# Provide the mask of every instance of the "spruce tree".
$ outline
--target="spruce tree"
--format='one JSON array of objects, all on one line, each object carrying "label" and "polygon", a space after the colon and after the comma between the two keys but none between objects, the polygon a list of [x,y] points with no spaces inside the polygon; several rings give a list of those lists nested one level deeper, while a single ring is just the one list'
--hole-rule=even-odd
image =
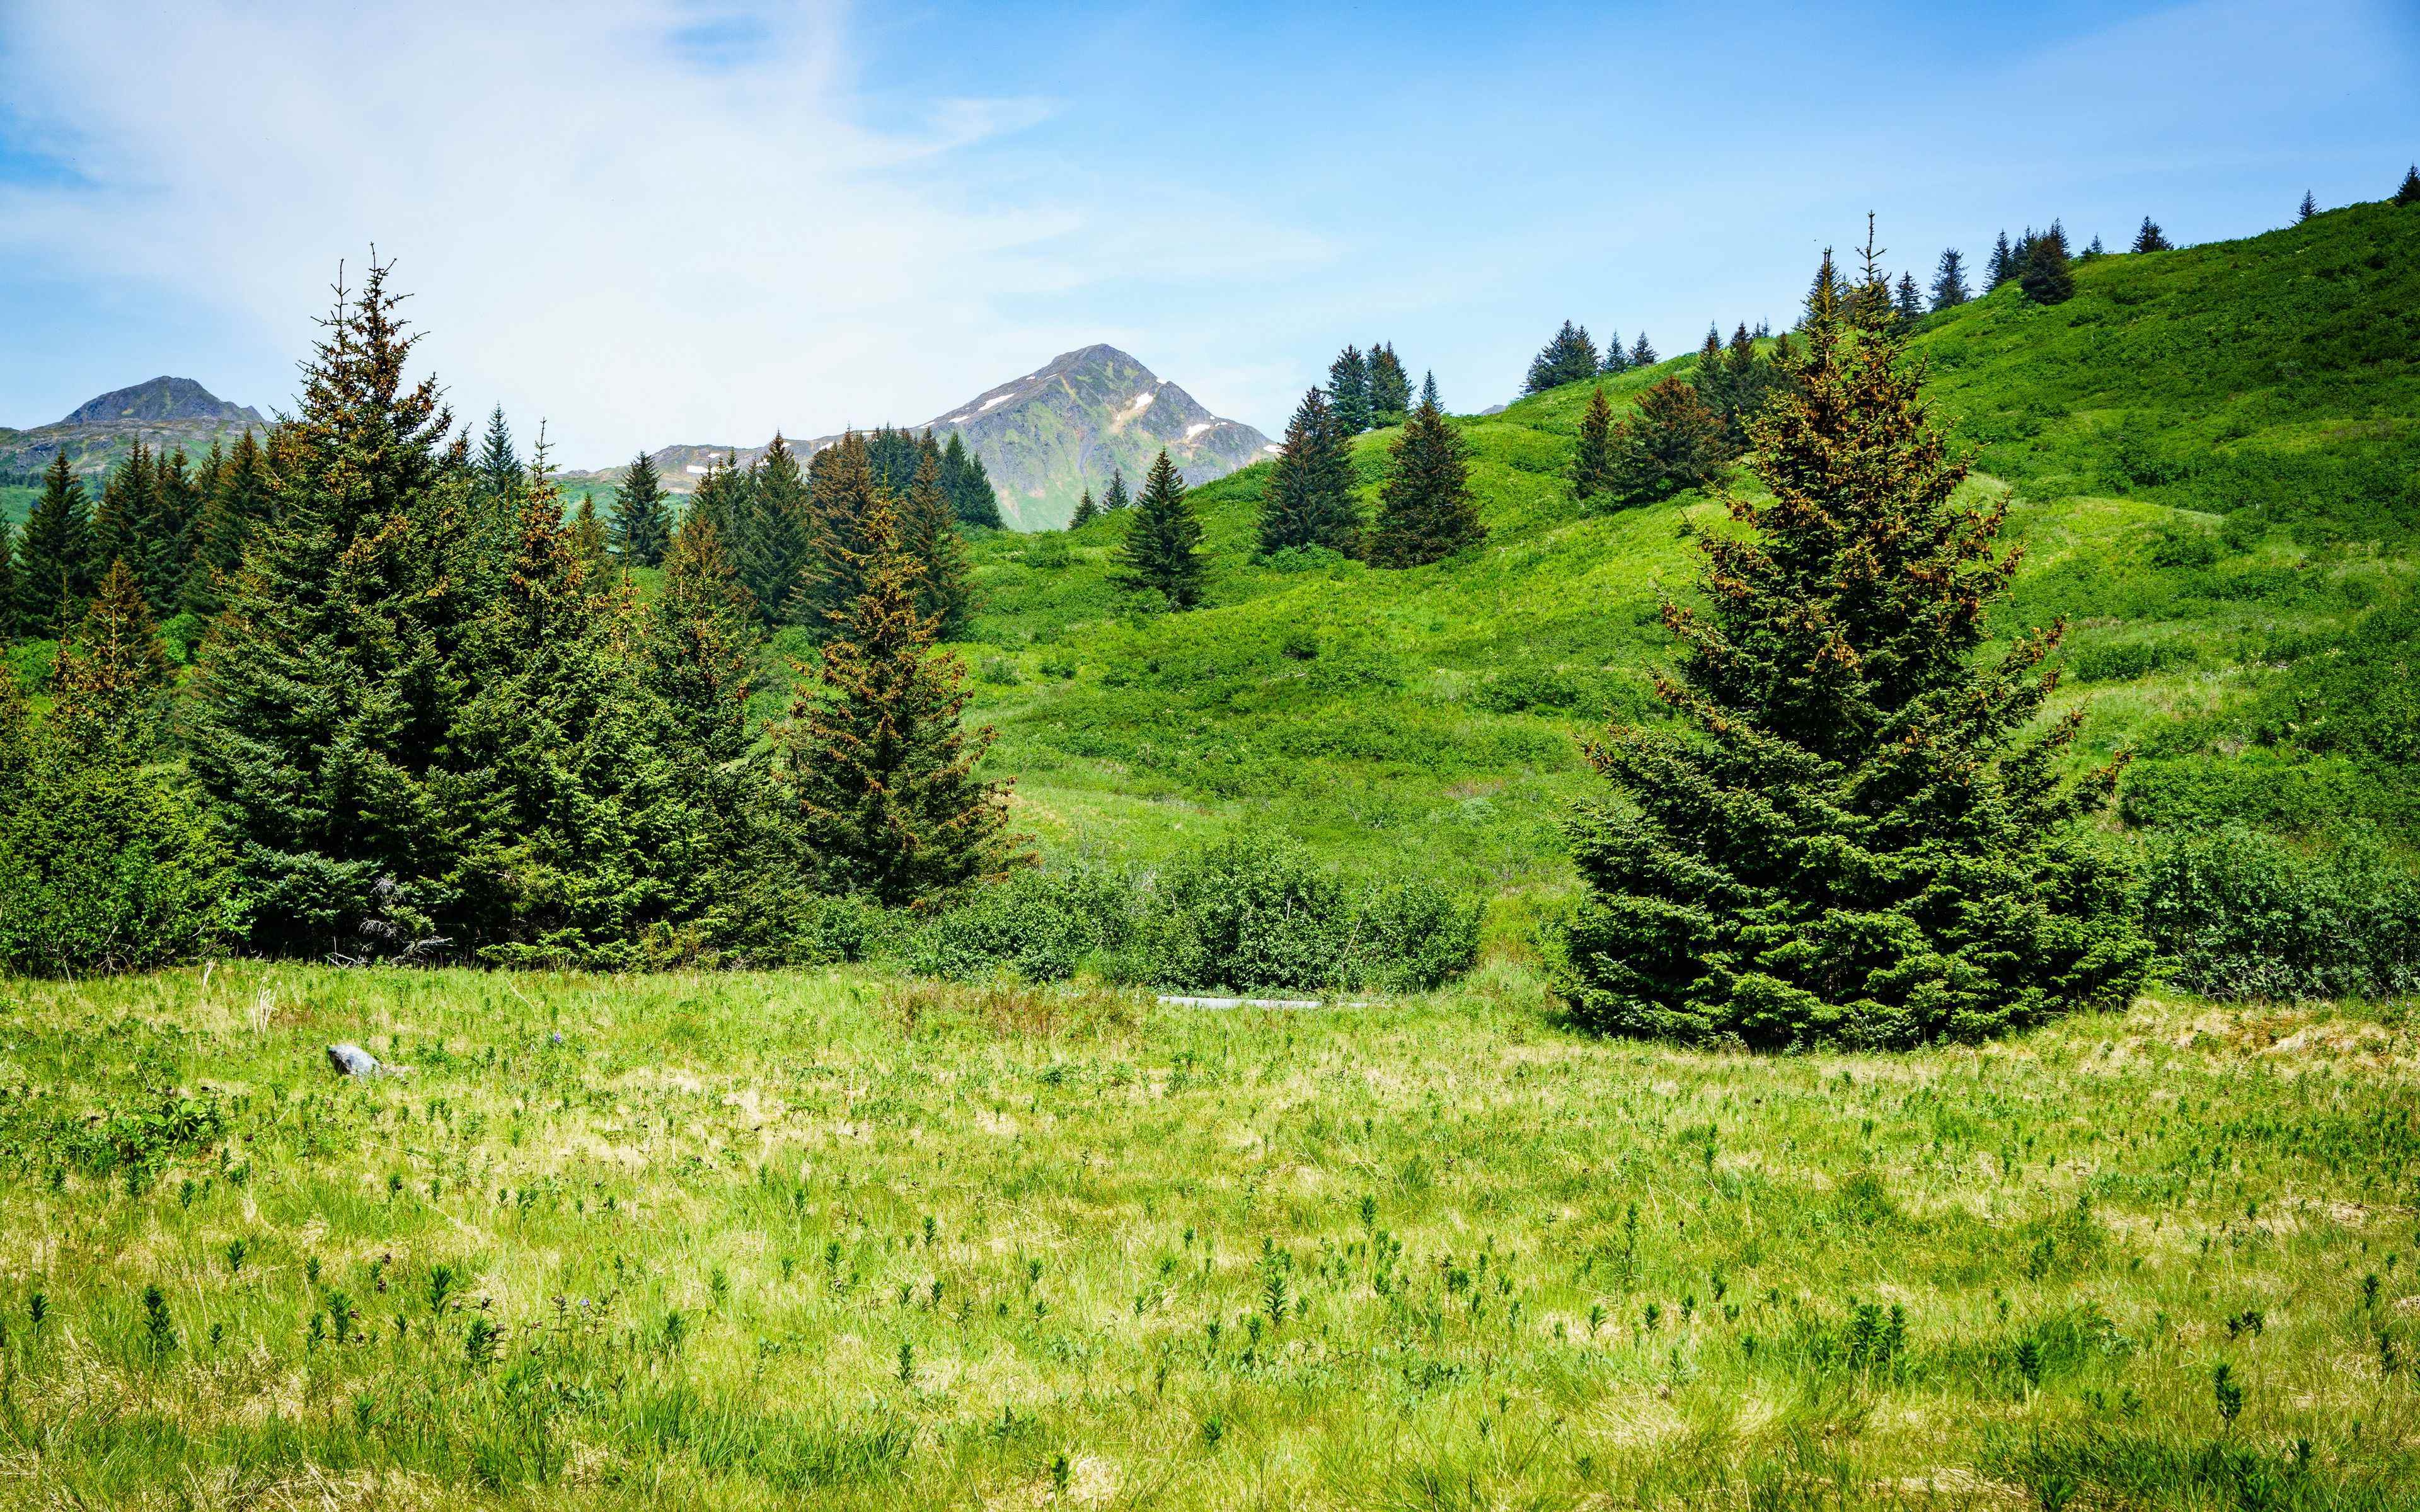
[{"label": "spruce tree", "polygon": [[1349,346],[1336,358],[1329,370],[1328,403],[1338,424],[1349,437],[1372,428],[1373,411],[1370,366],[1358,347]]},{"label": "spruce tree", "polygon": [[2074,281],[2062,228],[2055,221],[2051,228],[2033,239],[2020,281],[2022,291],[2029,301],[2043,305],[2055,305],[2074,297]]},{"label": "spruce tree", "polygon": [[752,858],[757,826],[753,823],[762,774],[747,716],[763,637],[752,600],[723,547],[714,518],[692,510],[684,517],[662,560],[662,589],[646,612],[644,675],[647,688],[661,707],[668,731],[664,745],[673,782],[696,824],[698,842],[706,849],[696,869],[725,872]]},{"label": "spruce tree", "polygon": [[2420,204],[2420,163],[2407,168],[2407,176],[2398,188],[2393,201],[2397,206],[2407,206]]},{"label": "spruce tree", "polygon": [[225,587],[239,569],[251,532],[270,513],[271,486],[265,452],[249,427],[218,467],[211,471],[194,532],[194,549],[178,599],[184,610],[205,618],[214,616],[223,606]]},{"label": "spruce tree", "polygon": [[2059,782],[2053,765],[2080,725],[2080,711],[2024,739],[2053,684],[2042,669],[2058,634],[2028,634],[1985,660],[1987,608],[2007,590],[2015,562],[1993,552],[2002,515],[1952,503],[1963,473],[1932,424],[1895,321],[1852,328],[1844,312],[1823,308],[1808,322],[1805,355],[1791,354],[1792,382],[1757,422],[1754,464],[1771,497],[1730,501],[1741,530],[1700,537],[1702,607],[1666,602],[1665,620],[1684,655],[1656,684],[1679,725],[1619,725],[1586,754],[1625,802],[1579,811],[1568,826],[1586,897],[1563,941],[1557,975],[1575,1019],[1601,1030],[1775,1047],[1829,1042],[1885,1047],[1978,1038],[2085,1007],[2125,1004],[2149,964],[2124,885],[2081,828],[2114,786],[2116,765],[2074,785]]},{"label": "spruce tree", "polygon": [[[722,549],[736,565],[738,560],[737,540],[746,528],[748,502],[745,478],[737,469],[736,452],[719,457],[709,456],[706,471],[691,496],[685,515],[702,515],[713,521]],[[769,612],[758,606],[760,616],[770,617]]]},{"label": "spruce tree", "polygon": [[2106,250],[2100,236],[2096,233],[2092,240],[2079,257],[2078,261],[2090,261],[2107,255]]},{"label": "spruce tree", "polygon": [[105,474],[100,504],[93,515],[88,572],[96,585],[115,562],[127,562],[147,594],[157,559],[166,556],[165,548],[153,535],[163,512],[158,497],[161,481],[148,448],[137,437],[128,455]]},{"label": "spruce tree", "polygon": [[1627,371],[1630,365],[1629,357],[1620,339],[1617,328],[1614,337],[1608,341],[1604,350],[1598,371],[1601,376],[1614,376]]},{"label": "spruce tree", "polygon": [[1705,407],[1720,423],[1737,411],[1738,402],[1732,392],[1731,370],[1727,363],[1724,346],[1717,327],[1711,323],[1697,353],[1697,362],[1687,374],[1687,379]]},{"label": "spruce tree", "polygon": [[1615,431],[1610,447],[1606,493],[1617,504],[1650,503],[1708,482],[1719,471],[1725,454],[1721,418],[1704,402],[1695,385],[1678,377],[1664,379],[1641,393],[1636,409]]},{"label": "spruce tree", "polygon": [[1425,373],[1419,402],[1422,405],[1434,409],[1441,409],[1437,385],[1432,370]]},{"label": "spruce tree", "polygon": [[19,621],[24,634],[56,637],[80,619],[92,584],[90,519],[82,480],[73,474],[63,450],[54,455],[43,473],[43,490],[27,515],[19,548],[18,594]]},{"label": "spruce tree", "polygon": [[[877,485],[866,439],[853,430],[814,455],[811,524],[804,560],[786,618],[806,627],[818,642],[841,632],[840,625],[863,590],[862,575],[869,552],[864,532],[876,506],[888,498]],[[892,529],[899,528],[894,512]]]},{"label": "spruce tree", "polygon": [[[4,517],[0,517],[0,646],[27,633],[21,626],[21,609],[14,527]],[[0,671],[0,676],[10,675]]]},{"label": "spruce tree", "polygon": [[375,264],[358,294],[341,287],[305,372],[297,414],[276,430],[275,508],[260,522],[201,654],[193,715],[192,768],[233,846],[253,946],[276,953],[364,949],[371,938],[397,948],[426,930],[455,896],[446,828],[431,783],[452,702],[442,619],[459,607],[444,591],[451,512],[436,494],[451,422],[434,378],[409,385],[405,370],[418,337],[400,320],[385,266]]},{"label": "spruce tree", "polygon": [[972,605],[970,572],[954,517],[940,484],[940,456],[928,439],[897,513],[901,546],[920,567],[918,611],[933,623],[937,639],[954,640],[963,636]]},{"label": "spruce tree", "polygon": [[2306,222],[2319,212],[2314,194],[2306,191],[2298,208],[2297,223]]},{"label": "spruce tree", "polygon": [[1931,287],[1931,308],[1935,313],[1961,305],[1968,301],[1971,296],[1966,282],[1962,256],[1956,248],[1943,250],[1937,264],[1935,275]]},{"label": "spruce tree", "polygon": [[642,450],[625,471],[625,477],[617,488],[613,531],[613,548],[625,565],[653,567],[660,565],[670,541],[671,528],[669,509],[659,473],[648,454]]},{"label": "spruce tree", "polygon": [[1071,517],[1068,529],[1073,530],[1079,529],[1097,517],[1101,512],[1090,489],[1087,486],[1082,491]]},{"label": "spruce tree", "polygon": [[1659,355],[1650,341],[1647,333],[1642,330],[1627,355],[1628,367],[1634,369],[1651,366],[1661,361]]},{"label": "spruce tree", "polygon": [[1412,403],[1407,373],[1390,344],[1376,344],[1371,350],[1368,365],[1372,425],[1380,427],[1401,424],[1407,416]]},{"label": "spruce tree", "polygon": [[2165,236],[2163,230],[2153,220],[2147,216],[2142,223],[2131,250],[2138,254],[2173,250],[2172,244]]},{"label": "spruce tree", "polygon": [[1102,503],[1103,513],[1116,513],[1129,507],[1130,501],[1126,486],[1124,482],[1122,469],[1113,469],[1112,478]]},{"label": "spruce tree", "polygon": [[1599,356],[1586,328],[1567,319],[1559,331],[1532,361],[1525,381],[1525,392],[1532,393],[1589,378],[1599,373]]},{"label": "spruce tree", "polygon": [[570,528],[574,552],[581,558],[591,579],[601,580],[613,559],[608,530],[595,508],[593,493],[583,492],[574,510]]},{"label": "spruce tree", "polygon": [[1897,319],[1904,326],[1912,326],[1924,316],[1926,310],[1922,296],[1912,275],[1903,272],[1896,286],[1894,311]]},{"label": "spruce tree", "polygon": [[[756,601],[774,623],[800,623],[795,608],[804,576],[811,572],[821,501],[812,498],[808,481],[785,439],[777,433],[762,456],[747,471],[743,513],[730,544],[739,570]],[[813,627],[813,617],[803,620]]]},{"label": "spruce tree", "polygon": [[988,726],[970,733],[960,723],[968,699],[961,664],[934,646],[934,624],[919,610],[921,565],[903,548],[896,512],[888,495],[876,494],[851,575],[862,587],[839,616],[810,686],[802,687],[776,740],[778,768],[788,788],[804,848],[819,867],[824,886],[895,907],[927,903],[972,882],[997,876],[1025,858],[1019,839],[1007,835],[1007,783],[982,780],[974,771],[994,738]]},{"label": "spruce tree", "polygon": [[2015,254],[2004,228],[1999,233],[1988,263],[1986,276],[1987,292],[1994,290],[2016,277],[2019,270]]},{"label": "spruce tree", "polygon": [[1004,528],[996,493],[981,457],[965,447],[958,434],[954,432],[942,451],[942,485],[959,524],[969,527],[997,530]]},{"label": "spruce tree", "polygon": [[1370,542],[1370,560],[1378,566],[1403,568],[1438,561],[1480,543],[1485,535],[1469,485],[1465,444],[1445,416],[1433,407],[1425,406],[1415,411],[1390,448],[1389,473],[1381,487],[1377,518]]},{"label": "spruce tree", "polygon": [[491,411],[473,467],[479,488],[490,502],[518,502],[526,486],[522,464],[517,454],[504,412],[499,405]]},{"label": "spruce tree", "polygon": [[1613,430],[1612,412],[1601,383],[1592,392],[1590,402],[1581,421],[1577,448],[1570,473],[1572,499],[1582,503],[1606,493],[1611,485],[1611,442]]},{"label": "spruce tree", "polygon": [[138,579],[123,558],[115,560],[98,583],[93,599],[71,640],[63,642],[54,671],[55,703],[51,720],[60,739],[83,751],[107,748],[139,763],[160,725],[160,704],[168,684],[168,662],[157,638],[155,622]]},{"label": "spruce tree", "polygon": [[1112,579],[1119,587],[1149,596],[1171,610],[1187,610],[1202,602],[1206,560],[1202,550],[1202,530],[1176,470],[1164,448],[1152,466],[1115,558],[1118,570]]},{"label": "spruce tree", "polygon": [[1359,550],[1360,520],[1353,492],[1354,483],[1348,439],[1319,389],[1309,390],[1291,419],[1264,492],[1259,517],[1259,548],[1264,556],[1296,547],[1321,547],[1350,556]]}]

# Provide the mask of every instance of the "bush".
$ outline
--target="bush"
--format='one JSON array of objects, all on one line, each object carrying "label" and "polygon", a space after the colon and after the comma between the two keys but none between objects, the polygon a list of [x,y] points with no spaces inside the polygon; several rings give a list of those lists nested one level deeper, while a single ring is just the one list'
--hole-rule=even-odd
[{"label": "bush", "polygon": [[967,903],[940,916],[924,929],[910,953],[911,967],[922,974],[961,980],[980,980],[1005,969],[1029,981],[1062,981],[1089,964],[1108,975],[1118,975],[1116,957],[1125,947],[1131,932],[1135,895],[1131,883],[1116,873],[1090,867],[1056,872],[1028,867],[1013,874],[1006,882],[979,890]]},{"label": "bush", "polygon": [[1424,878],[1370,887],[1359,899],[1351,977],[1357,985],[1390,991],[1429,991],[1443,985],[1468,970],[1476,956],[1480,932],[1480,912],[1474,901],[1457,898]]},{"label": "bush", "polygon": [[1353,943],[1353,914],[1342,882],[1314,864],[1306,851],[1295,842],[1246,834],[1184,858],[1158,880],[1147,902],[1137,933],[1143,974],[1156,985],[1170,989],[1229,988],[1243,992],[1338,990],[1349,986],[1347,964]]},{"label": "bush", "polygon": [[86,764],[60,755],[34,763],[20,798],[0,816],[0,971],[43,977],[139,971],[191,959],[231,932],[229,874],[225,859],[204,821],[184,795],[157,772],[99,763]]},{"label": "bush", "polygon": [[2374,838],[2364,831],[2332,850],[2307,854],[2244,825],[2157,838],[2153,844],[2145,901],[2146,928],[2172,981],[2221,998],[2291,998],[2335,995],[2381,996],[2420,989],[2420,879],[2393,864]]}]

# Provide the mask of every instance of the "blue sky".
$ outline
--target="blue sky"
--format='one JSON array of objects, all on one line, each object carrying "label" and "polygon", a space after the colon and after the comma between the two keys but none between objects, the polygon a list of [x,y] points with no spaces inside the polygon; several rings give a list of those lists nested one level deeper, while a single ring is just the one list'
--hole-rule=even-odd
[{"label": "blue sky", "polygon": [[2187,241],[2251,234],[2287,222],[2306,188],[2328,205],[2387,194],[2420,147],[2420,9],[2402,0],[1848,7],[1653,5],[1470,7],[786,5],[649,0],[282,7],[224,0],[6,3],[0,23],[0,424],[45,423],[95,393],[167,371],[266,409],[285,403],[339,261],[391,256],[429,335],[423,351],[466,415],[501,402],[523,432],[544,418],[567,466],[601,465],[646,446],[922,419],[1086,341],[1113,341],[1217,409],[1273,430],[1340,345],[1387,339],[1466,410],[1511,396],[1528,355],[1564,316],[1681,350],[1714,321],[1788,317],[1823,245],[1854,241],[1872,208],[1892,264],[1926,272],[1944,244],[1978,257],[1996,230],[2061,218],[2077,239],[2124,239],[2146,212]]}]

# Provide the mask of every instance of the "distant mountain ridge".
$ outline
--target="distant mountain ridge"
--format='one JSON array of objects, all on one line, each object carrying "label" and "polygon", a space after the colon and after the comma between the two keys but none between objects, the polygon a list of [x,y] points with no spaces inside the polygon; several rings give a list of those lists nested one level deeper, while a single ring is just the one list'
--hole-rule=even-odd
[{"label": "distant mountain ridge", "polygon": [[34,472],[49,465],[54,456],[64,454],[77,473],[101,473],[132,452],[137,440],[155,450],[201,453],[214,440],[230,442],[247,429],[265,430],[270,423],[257,409],[218,398],[194,378],[163,376],[88,399],[58,421],[23,430],[0,427],[0,471]]},{"label": "distant mountain ridge", "polygon": [[[1099,495],[1121,470],[1132,489],[1163,447],[1192,486],[1225,475],[1276,450],[1266,436],[1250,425],[1216,416],[1178,385],[1157,377],[1133,356],[1102,343],[1063,353],[1039,369],[985,391],[965,403],[909,429],[945,439],[954,431],[983,462],[993,482],[1005,523],[1017,530],[1053,529],[1065,525],[1086,487]],[[764,448],[680,442],[649,454],[669,490],[692,489],[714,459],[735,454],[743,467],[762,455]],[[566,478],[616,482],[622,470],[613,468]],[[807,453],[838,440],[837,433],[794,443]]]}]

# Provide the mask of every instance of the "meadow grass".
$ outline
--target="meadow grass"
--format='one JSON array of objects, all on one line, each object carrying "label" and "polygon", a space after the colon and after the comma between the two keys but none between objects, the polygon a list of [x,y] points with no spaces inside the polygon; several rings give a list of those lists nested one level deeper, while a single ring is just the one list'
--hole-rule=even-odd
[{"label": "meadow grass", "polygon": [[[92,984],[0,983],[0,1504],[102,1507],[778,1506],[2403,1508],[2420,1481],[2418,1022],[2363,1006],[2220,1008],[2163,996],[1994,1044],[1891,1056],[1744,1057],[1590,1039],[1560,1027],[1535,976],[1498,963],[1448,995],[1308,1012],[1202,1011],[1103,992],[949,987],[861,973],[620,978],[222,965]],[[322,1049],[349,1038],[409,1071],[340,1082]]]}]

